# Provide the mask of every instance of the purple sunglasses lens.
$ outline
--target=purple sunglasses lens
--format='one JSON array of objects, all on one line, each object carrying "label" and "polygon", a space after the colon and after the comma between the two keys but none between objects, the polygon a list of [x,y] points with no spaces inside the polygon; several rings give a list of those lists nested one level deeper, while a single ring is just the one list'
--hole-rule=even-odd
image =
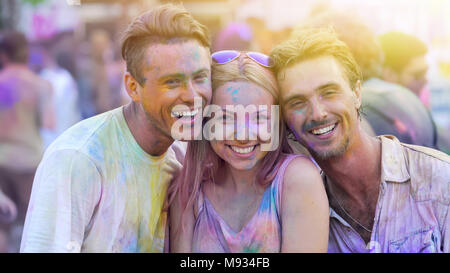
[{"label": "purple sunglasses lens", "polygon": [[273,66],[273,63],[270,57],[264,54],[257,52],[247,52],[247,55],[255,61],[264,66],[271,67]]},{"label": "purple sunglasses lens", "polygon": [[223,64],[231,61],[240,55],[240,53],[236,51],[230,51],[224,50],[226,51],[221,51],[213,53],[211,56],[214,61],[220,64]]}]

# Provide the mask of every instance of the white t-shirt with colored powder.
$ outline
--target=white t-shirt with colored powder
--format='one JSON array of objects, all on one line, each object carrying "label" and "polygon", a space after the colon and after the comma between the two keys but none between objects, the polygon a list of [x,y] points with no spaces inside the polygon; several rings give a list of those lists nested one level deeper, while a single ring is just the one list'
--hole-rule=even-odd
[{"label": "white t-shirt with colored powder", "polygon": [[164,245],[165,227],[167,215],[162,211],[168,186],[172,178],[182,167],[180,160],[184,155],[186,145],[175,141],[165,154],[155,157],[144,152],[135,140],[128,127],[123,114],[123,106],[78,123],[66,131],[47,149],[36,173],[21,243],[21,252],[162,252]]}]

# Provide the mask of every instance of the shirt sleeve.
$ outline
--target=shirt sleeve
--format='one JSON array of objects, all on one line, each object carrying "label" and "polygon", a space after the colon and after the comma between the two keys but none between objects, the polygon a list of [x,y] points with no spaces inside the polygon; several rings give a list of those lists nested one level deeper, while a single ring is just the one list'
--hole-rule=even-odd
[{"label": "shirt sleeve", "polygon": [[87,155],[74,150],[62,150],[54,152],[43,159],[36,173],[22,237],[21,252],[81,252],[85,232],[90,222],[101,195],[101,176],[96,166]]}]

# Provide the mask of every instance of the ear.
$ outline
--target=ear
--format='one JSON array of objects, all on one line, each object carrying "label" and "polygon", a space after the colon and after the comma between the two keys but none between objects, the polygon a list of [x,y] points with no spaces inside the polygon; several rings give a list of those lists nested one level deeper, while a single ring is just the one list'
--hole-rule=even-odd
[{"label": "ear", "polygon": [[139,85],[135,78],[128,72],[126,72],[124,76],[124,82],[126,90],[131,99],[135,102],[139,102],[140,101],[140,97],[137,89]]},{"label": "ear", "polygon": [[359,79],[355,84],[354,92],[353,93],[355,97],[355,105],[358,110],[361,106],[362,101],[361,92],[361,82]]}]

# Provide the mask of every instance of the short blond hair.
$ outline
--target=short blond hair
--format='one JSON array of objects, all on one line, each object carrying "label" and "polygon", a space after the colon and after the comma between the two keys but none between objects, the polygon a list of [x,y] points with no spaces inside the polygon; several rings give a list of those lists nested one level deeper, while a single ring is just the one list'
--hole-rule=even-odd
[{"label": "short blond hair", "polygon": [[122,36],[121,43],[121,48],[122,56],[126,62],[128,72],[141,84],[144,82],[143,77],[140,72],[147,47],[152,43],[161,43],[165,44],[170,43],[183,42],[193,38],[206,48],[210,48],[210,35],[208,29],[203,25],[193,18],[191,14],[181,5],[165,4],[152,9],[135,18],[128,26]]},{"label": "short blond hair", "polygon": [[274,48],[271,53],[271,57],[274,62],[274,70],[277,75],[282,70],[302,61],[309,59],[325,56],[330,56],[335,58],[344,70],[346,76],[351,88],[354,89],[357,82],[362,80],[362,74],[359,67],[346,44],[337,38],[336,34],[332,27],[322,28],[304,28],[295,32],[290,38]]}]

